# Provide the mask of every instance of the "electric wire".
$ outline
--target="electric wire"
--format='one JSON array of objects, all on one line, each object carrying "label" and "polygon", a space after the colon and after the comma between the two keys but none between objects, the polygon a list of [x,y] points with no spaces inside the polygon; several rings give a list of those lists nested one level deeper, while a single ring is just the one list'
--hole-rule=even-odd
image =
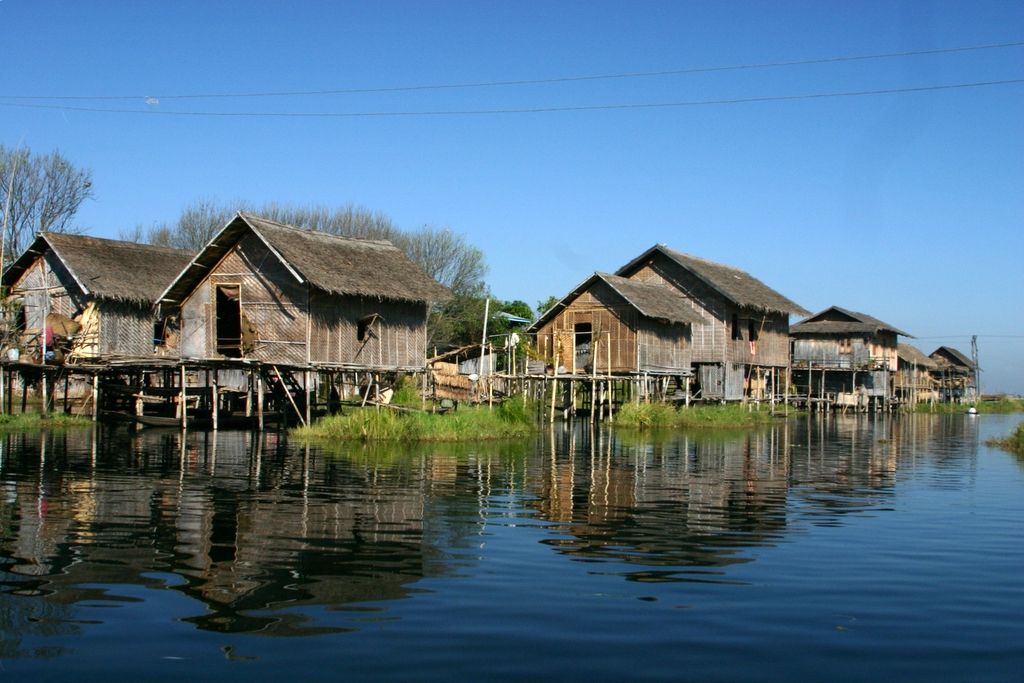
[{"label": "electric wire", "polygon": [[521,86],[608,80],[617,80],[750,70],[770,69],[827,64],[949,54],[1024,47],[1024,41],[1007,42],[921,50],[839,56],[794,60],[661,70],[543,78],[397,86],[281,91],[225,93],[118,95],[0,95],[0,99],[9,100],[133,100],[151,98],[163,100],[181,99],[256,98],[365,94]]},{"label": "electric wire", "polygon": [[70,105],[0,102],[0,107],[21,108],[99,113],[137,114],[153,116],[263,118],[356,118],[465,116],[623,110],[716,106],[755,103],[814,100],[819,99],[861,97],[905,93],[920,93],[1023,84],[1024,78],[895,88],[788,95],[776,95],[736,98],[645,103],[632,103],[487,109],[347,112],[286,112],[174,111],[154,109],[135,109],[92,107]]}]

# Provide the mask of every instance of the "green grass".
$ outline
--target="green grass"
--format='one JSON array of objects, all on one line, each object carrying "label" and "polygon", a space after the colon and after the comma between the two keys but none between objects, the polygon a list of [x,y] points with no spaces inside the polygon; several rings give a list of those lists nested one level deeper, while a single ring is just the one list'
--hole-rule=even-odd
[{"label": "green grass", "polygon": [[[614,417],[615,426],[636,429],[711,428],[721,429],[742,428],[771,423],[779,419],[766,409],[752,410],[747,406],[739,404],[717,405],[698,405],[676,408],[668,404],[652,403],[631,404],[624,404]],[[796,411],[791,411],[790,415],[797,415]]]},{"label": "green grass", "polygon": [[1024,456],[1024,423],[1020,423],[1012,433],[1007,437],[1003,439],[993,439],[986,442],[987,445],[998,447],[1015,454],[1019,456]]},{"label": "green grass", "polygon": [[[1024,412],[1024,399],[1005,398],[994,401],[979,401],[976,406],[978,413],[995,414],[1005,414],[1019,412]],[[915,406],[914,412],[923,413],[962,413],[967,411],[972,404],[957,404],[943,403],[931,405],[923,403]]]},{"label": "green grass", "polygon": [[464,406],[453,412],[445,414],[401,412],[373,407],[352,409],[342,414],[325,417],[308,426],[295,429],[292,433],[296,438],[315,441],[410,442],[422,441],[455,442],[522,438],[538,430],[538,424],[527,407],[520,401],[509,401],[490,410],[486,406],[472,407]]},{"label": "green grass", "polygon": [[52,413],[45,416],[35,412],[29,412],[12,415],[8,414],[0,415],[0,431],[26,431],[59,429],[91,426],[92,422],[89,418],[78,416],[67,415],[62,413]]}]

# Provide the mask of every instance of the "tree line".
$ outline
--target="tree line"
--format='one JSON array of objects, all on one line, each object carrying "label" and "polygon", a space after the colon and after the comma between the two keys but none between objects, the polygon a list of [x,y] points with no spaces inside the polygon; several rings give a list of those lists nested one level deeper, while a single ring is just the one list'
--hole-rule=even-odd
[{"label": "tree line", "polygon": [[[481,342],[486,301],[491,298],[488,334],[502,334],[508,330],[508,320],[492,315],[502,311],[532,320],[534,313],[529,305],[519,300],[503,301],[492,298],[485,280],[488,268],[483,252],[452,228],[426,225],[411,230],[400,228],[387,214],[351,204],[336,206],[278,203],[222,202],[202,198],[185,207],[176,220],[158,223],[146,228],[141,225],[120,232],[119,239],[179,248],[197,252],[240,210],[296,227],[348,237],[389,240],[425,272],[452,291],[452,299],[432,309],[428,322],[429,347],[441,349]],[[39,155],[24,147],[12,149],[0,145],[0,206],[3,228],[0,243],[0,261],[5,267],[27,248],[38,232],[88,232],[72,221],[83,203],[94,196],[91,171],[75,166],[57,151]]]}]

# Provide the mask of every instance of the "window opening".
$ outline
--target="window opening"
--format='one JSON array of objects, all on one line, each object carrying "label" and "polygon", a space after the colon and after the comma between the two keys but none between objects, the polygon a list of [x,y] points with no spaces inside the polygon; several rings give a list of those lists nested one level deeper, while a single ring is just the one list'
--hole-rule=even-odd
[{"label": "window opening", "polygon": [[751,319],[748,322],[748,337],[750,341],[757,341],[759,337],[759,330],[758,321]]},{"label": "window opening", "polygon": [[742,328],[740,327],[739,318],[738,314],[732,314],[732,340],[743,340]]},{"label": "window opening", "polygon": [[372,327],[373,323],[382,317],[378,313],[374,313],[357,320],[357,340],[361,342],[365,341],[369,338],[376,338],[377,336]]}]

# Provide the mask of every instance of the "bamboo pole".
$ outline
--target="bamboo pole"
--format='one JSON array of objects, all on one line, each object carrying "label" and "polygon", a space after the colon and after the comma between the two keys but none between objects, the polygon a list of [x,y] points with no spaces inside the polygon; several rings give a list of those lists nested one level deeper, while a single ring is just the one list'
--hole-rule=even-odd
[{"label": "bamboo pole", "polygon": [[219,427],[219,405],[218,382],[219,370],[214,370],[213,381],[211,387],[211,413],[212,427],[214,432],[218,431]]},{"label": "bamboo pole", "polygon": [[47,373],[44,369],[41,376],[42,398],[41,414],[45,416],[48,412],[48,378]]},{"label": "bamboo pole", "polygon": [[257,403],[256,407],[257,413],[257,422],[259,431],[262,432],[265,424],[264,407],[264,390],[262,378],[262,372],[256,372],[256,383]]},{"label": "bamboo pole", "polygon": [[93,398],[93,421],[98,423],[99,417],[99,375],[94,373],[93,378],[92,396]]},{"label": "bamboo pole", "polygon": [[611,338],[610,331],[607,336],[607,356],[608,364],[607,373],[609,377],[608,385],[609,387],[609,401],[608,414],[609,422],[613,422],[614,385],[611,380],[612,372]]},{"label": "bamboo pole", "polygon": [[187,427],[186,380],[186,373],[185,366],[181,364],[180,371],[180,382],[179,405],[181,421],[181,429],[186,431]]}]

